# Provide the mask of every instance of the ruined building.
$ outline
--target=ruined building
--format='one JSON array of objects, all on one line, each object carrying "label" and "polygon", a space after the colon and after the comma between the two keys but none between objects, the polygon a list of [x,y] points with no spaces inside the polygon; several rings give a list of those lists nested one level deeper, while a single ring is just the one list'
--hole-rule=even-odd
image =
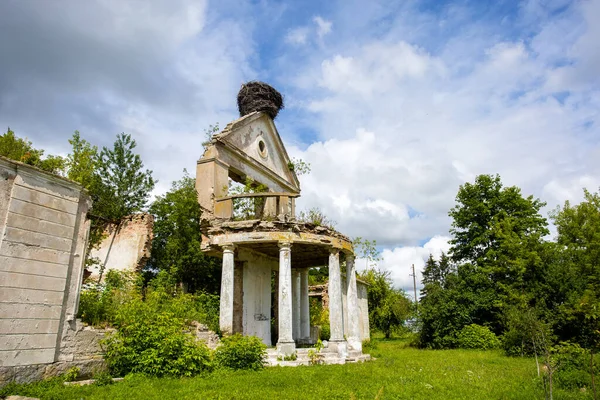
[{"label": "ruined building", "polygon": [[[363,359],[362,352],[356,278],[352,243],[347,237],[327,227],[298,221],[295,216],[295,201],[300,195],[300,185],[273,119],[281,105],[273,107],[270,101],[279,94],[267,85],[251,83],[243,86],[237,99],[242,117],[230,123],[219,133],[212,137],[197,165],[197,192],[202,211],[203,252],[222,258],[222,281],[220,301],[220,327],[223,332],[257,336],[268,346],[276,345],[276,351],[269,352],[271,357],[281,358],[295,354],[297,345],[310,343],[310,325],[308,275],[309,268],[328,265],[329,271],[329,285],[328,289],[331,337],[326,351],[336,356],[334,362]],[[230,180],[263,189],[231,195],[229,191]],[[343,287],[340,264],[345,261],[347,286]],[[347,307],[342,306],[343,292],[347,294]],[[240,208],[245,208],[244,216],[239,214]]]}]

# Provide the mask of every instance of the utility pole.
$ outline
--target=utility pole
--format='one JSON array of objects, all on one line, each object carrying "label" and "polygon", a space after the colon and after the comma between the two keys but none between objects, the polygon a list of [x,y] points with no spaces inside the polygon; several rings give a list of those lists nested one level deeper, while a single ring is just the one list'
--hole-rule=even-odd
[{"label": "utility pole", "polygon": [[415,271],[414,264],[412,264],[412,274],[411,274],[413,278],[414,297],[415,299],[415,309],[419,308],[418,307],[418,304],[416,286],[416,276]]}]

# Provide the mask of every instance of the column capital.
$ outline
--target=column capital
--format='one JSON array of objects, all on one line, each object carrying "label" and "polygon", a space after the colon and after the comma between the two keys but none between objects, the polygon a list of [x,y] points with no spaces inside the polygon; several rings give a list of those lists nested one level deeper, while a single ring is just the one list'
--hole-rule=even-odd
[{"label": "column capital", "polygon": [[226,243],[221,246],[223,250],[223,252],[234,252],[235,248],[235,245],[232,243]]},{"label": "column capital", "polygon": [[330,250],[330,254],[337,255],[339,255],[341,249],[336,247],[332,247],[334,246],[330,247],[329,252]]},{"label": "column capital", "polygon": [[285,241],[281,241],[277,243],[280,249],[291,249],[292,244],[290,243],[292,242]]},{"label": "column capital", "polygon": [[346,253],[345,256],[347,261],[349,260],[354,261],[356,257],[354,253]]}]

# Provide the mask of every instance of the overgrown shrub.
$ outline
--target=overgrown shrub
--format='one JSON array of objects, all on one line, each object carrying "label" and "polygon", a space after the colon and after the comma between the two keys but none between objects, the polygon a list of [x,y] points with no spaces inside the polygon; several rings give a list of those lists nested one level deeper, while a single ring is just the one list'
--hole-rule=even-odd
[{"label": "overgrown shrub", "polygon": [[311,299],[310,304],[310,312],[311,326],[319,326],[321,327],[319,340],[330,340],[330,331],[329,310],[323,308],[322,303],[316,299]]},{"label": "overgrown shrub", "polygon": [[500,342],[496,335],[487,327],[475,324],[471,324],[464,327],[458,335],[458,347],[466,349],[482,349],[482,350],[499,348]]},{"label": "overgrown shrub", "polygon": [[136,291],[136,279],[131,273],[111,270],[108,270],[103,284],[91,283],[86,284],[80,295],[80,299],[78,313],[78,317],[85,323],[95,326],[104,326],[112,324],[116,311],[121,303],[127,302],[131,294]]},{"label": "overgrown shrub", "polygon": [[122,307],[135,299],[143,297],[146,304],[157,312],[168,312],[187,322],[196,321],[206,325],[215,332],[219,333],[219,296],[205,293],[191,294],[182,293],[176,286],[164,281],[165,274],[159,273],[146,289],[142,290],[139,276],[126,272],[108,270],[104,283],[100,284],[86,284],[81,292],[78,316],[83,322],[95,326],[102,326],[115,325],[117,321],[117,313]]},{"label": "overgrown shrub", "polygon": [[[590,359],[590,354],[588,350],[582,348],[578,345],[570,342],[563,342],[552,348],[552,358],[557,368],[553,378],[556,386],[565,389],[577,389],[586,387],[591,388]],[[595,362],[594,375],[597,375],[600,369]]]},{"label": "overgrown shrub", "polygon": [[[106,352],[105,358],[112,373],[118,376],[122,376],[130,372],[147,374],[153,376],[192,376],[210,369],[211,365],[210,351],[205,344],[197,342],[191,334],[184,332],[187,327],[185,320],[171,311],[157,310],[156,304],[137,298],[123,305],[117,312],[115,317],[116,333],[103,341]],[[175,305],[173,309],[178,310]]]},{"label": "overgrown shrub", "polygon": [[252,336],[243,336],[239,334],[234,335],[223,338],[220,345],[215,349],[214,356],[215,367],[219,367],[236,370],[244,369],[257,370],[264,367],[264,358],[266,355],[266,347],[259,338]]}]

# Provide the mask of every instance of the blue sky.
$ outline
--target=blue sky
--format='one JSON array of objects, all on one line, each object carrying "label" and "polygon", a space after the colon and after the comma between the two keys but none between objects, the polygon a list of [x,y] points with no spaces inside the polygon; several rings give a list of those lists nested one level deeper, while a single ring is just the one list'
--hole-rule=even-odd
[{"label": "blue sky", "polygon": [[596,191],[600,185],[600,45],[600,0],[458,1],[237,1],[157,0],[152,1],[76,0],[32,1],[7,0],[0,2],[0,126],[8,126],[50,153],[67,154],[68,139],[77,128],[88,141],[101,146],[111,144],[118,132],[132,133],[146,164],[160,181],[156,193],[164,192],[186,167],[192,173],[201,154],[205,128],[217,122],[222,126],[237,117],[235,97],[242,82],[256,79],[267,81],[285,95],[286,108],[275,121],[291,155],[312,163],[312,174],[301,177],[302,193],[300,208],[319,207],[333,219],[342,233],[376,239],[385,257],[380,266],[390,271],[398,286],[410,288],[410,263],[420,269],[430,252],[436,255],[448,248],[449,211],[459,185],[483,173],[499,173],[505,185],[515,185],[549,203],[544,212],[567,200],[579,201],[583,186]]}]

